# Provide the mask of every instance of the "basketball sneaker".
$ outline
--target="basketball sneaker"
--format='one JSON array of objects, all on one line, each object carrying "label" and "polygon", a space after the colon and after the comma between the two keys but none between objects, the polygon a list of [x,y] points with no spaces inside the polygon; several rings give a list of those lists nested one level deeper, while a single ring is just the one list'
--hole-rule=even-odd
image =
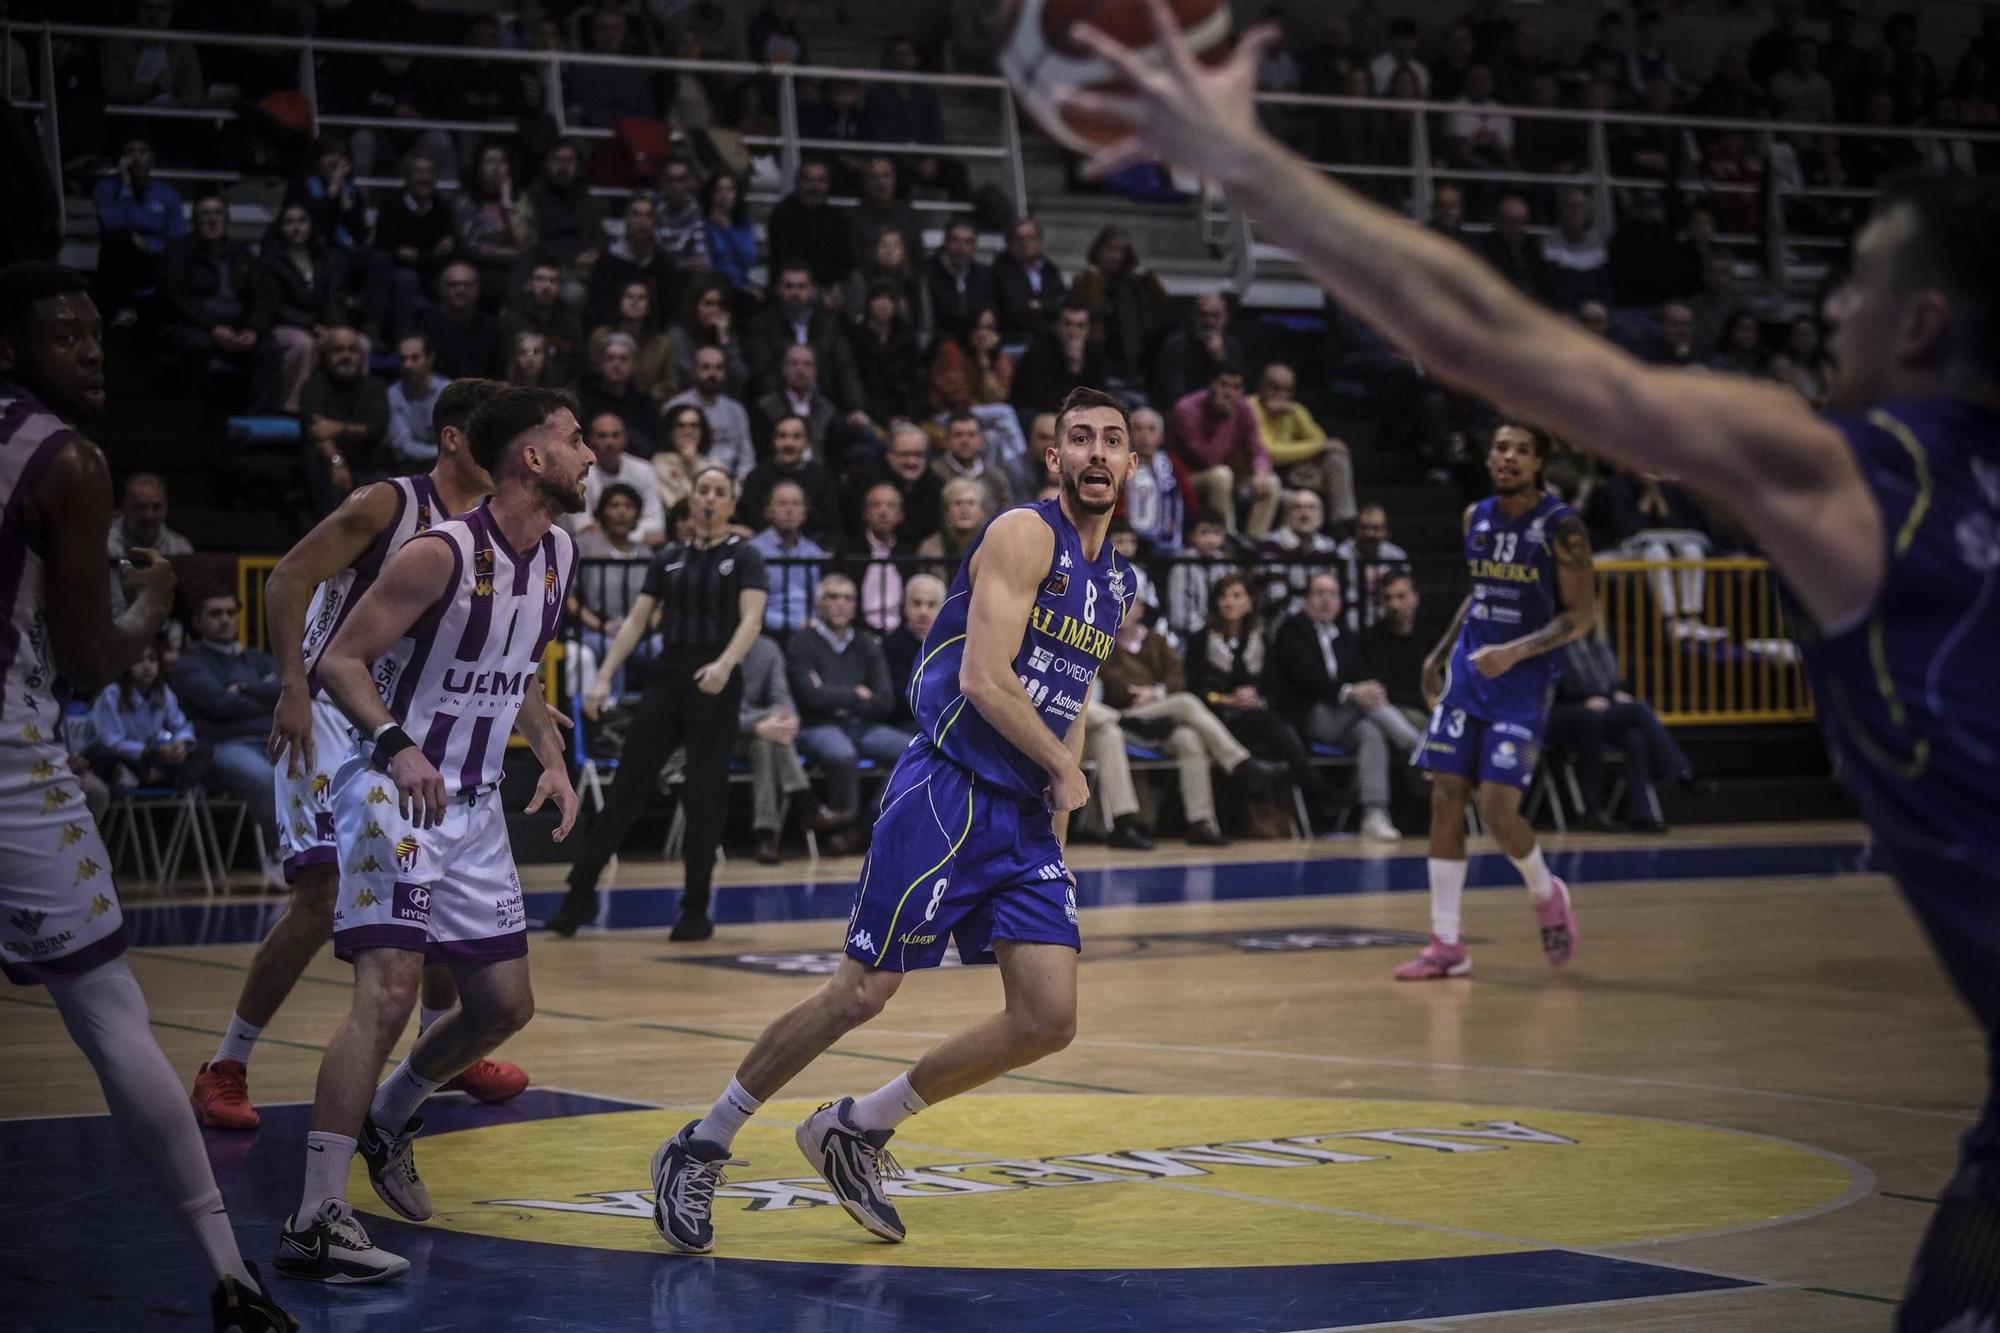
[{"label": "basketball sneaker", "polygon": [[529,1087],[529,1076],[519,1067],[508,1062],[480,1059],[441,1086],[440,1091],[463,1091],[484,1104],[508,1101]]},{"label": "basketball sneaker", "polygon": [[1551,875],[1553,892],[1549,899],[1535,904],[1535,912],[1539,924],[1543,951],[1551,966],[1562,966],[1570,960],[1574,953],[1578,932],[1566,883],[1559,877]]},{"label": "basketball sneaker", "polygon": [[699,1120],[689,1122],[680,1132],[657,1148],[650,1167],[655,1196],[653,1217],[657,1232],[671,1248],[687,1254],[706,1254],[713,1248],[712,1204],[715,1187],[724,1182],[723,1168],[746,1164],[730,1158],[729,1149],[719,1143],[692,1137]]},{"label": "basketball sneaker", "polygon": [[1472,966],[1468,951],[1463,942],[1447,943],[1433,934],[1427,946],[1414,958],[1398,966],[1393,975],[1398,981],[1421,981],[1464,977],[1471,972]]},{"label": "basketball sneaker", "polygon": [[262,1119],[247,1097],[247,1070],[242,1062],[230,1060],[219,1060],[201,1066],[191,1092],[190,1100],[199,1123],[205,1126],[227,1130],[253,1130],[259,1127]]},{"label": "basketball sneaker", "polygon": [[[296,1333],[299,1323],[278,1305],[266,1291],[245,1287],[234,1278],[225,1276],[212,1294],[211,1303],[215,1333]],[[256,1288],[263,1288],[264,1280],[254,1263],[245,1262]]]},{"label": "basketball sneaker", "polygon": [[401,1134],[390,1134],[382,1130],[371,1118],[365,1119],[357,1145],[366,1162],[371,1182],[378,1197],[400,1216],[413,1221],[428,1221],[433,1211],[428,1192],[414,1164],[413,1143],[423,1124],[421,1117],[412,1117]]},{"label": "basketball sneaker", "polygon": [[273,1264],[276,1271],[289,1277],[341,1285],[382,1282],[399,1276],[409,1268],[407,1259],[376,1248],[344,1199],[328,1199],[308,1225],[300,1226],[289,1217],[282,1228],[280,1245]]},{"label": "basketball sneaker", "polygon": [[906,1237],[906,1228],[882,1188],[882,1178],[902,1175],[902,1170],[885,1148],[894,1130],[862,1131],[851,1119],[852,1096],[824,1104],[795,1130],[795,1138],[800,1148],[849,1213],[863,1228],[882,1239],[899,1242]]}]

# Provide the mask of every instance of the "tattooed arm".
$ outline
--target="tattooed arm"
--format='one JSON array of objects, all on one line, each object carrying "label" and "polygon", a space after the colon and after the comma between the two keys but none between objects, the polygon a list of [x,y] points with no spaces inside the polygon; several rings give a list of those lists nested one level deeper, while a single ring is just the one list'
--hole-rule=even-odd
[{"label": "tattooed arm", "polygon": [[1563,609],[1541,628],[1507,643],[1480,648],[1471,655],[1470,662],[1488,678],[1500,676],[1527,658],[1557,650],[1591,632],[1595,621],[1596,585],[1591,548],[1581,520],[1571,513],[1554,526],[1551,543],[1555,554],[1557,581]]}]

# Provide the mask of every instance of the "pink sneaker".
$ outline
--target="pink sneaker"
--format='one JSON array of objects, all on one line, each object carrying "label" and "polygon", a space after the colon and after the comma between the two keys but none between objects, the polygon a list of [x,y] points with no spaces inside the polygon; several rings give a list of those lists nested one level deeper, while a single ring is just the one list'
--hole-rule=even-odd
[{"label": "pink sneaker", "polygon": [[1578,931],[1566,883],[1559,877],[1551,875],[1554,893],[1547,901],[1535,903],[1535,912],[1540,927],[1542,946],[1550,965],[1560,967],[1571,959],[1575,949]]},{"label": "pink sneaker", "polygon": [[1464,943],[1446,943],[1433,934],[1429,943],[1419,955],[1395,968],[1394,977],[1400,981],[1419,981],[1455,978],[1469,975],[1472,965]]}]

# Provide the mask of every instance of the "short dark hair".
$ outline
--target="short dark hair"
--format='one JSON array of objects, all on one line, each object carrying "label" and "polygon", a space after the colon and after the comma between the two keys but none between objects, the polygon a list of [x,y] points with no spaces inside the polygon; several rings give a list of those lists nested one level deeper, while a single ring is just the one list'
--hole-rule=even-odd
[{"label": "short dark hair", "polygon": [[976,425],[981,425],[978,416],[966,408],[960,408],[951,412],[946,419],[946,429],[963,421],[969,421]]},{"label": "short dark hair", "polygon": [[625,482],[613,482],[606,485],[601,492],[592,514],[600,519],[607,503],[614,498],[622,498],[628,500],[636,510],[643,510],[643,501],[637,489]]},{"label": "short dark hair", "polygon": [[1961,350],[1988,364],[1994,360],[1996,320],[2000,319],[2000,252],[1993,246],[1993,237],[2000,232],[2000,182],[1992,178],[1940,178],[1898,174],[1886,184],[1874,207],[1873,218],[1885,218],[1900,208],[1909,210],[1916,224],[1916,235],[1904,245],[1897,261],[1897,281],[1902,287],[1941,287],[1952,301],[1955,316],[1964,310],[1966,334]]},{"label": "short dark hair", "polygon": [[1209,379],[1211,383],[1216,379],[1227,376],[1234,376],[1238,378],[1247,378],[1241,365],[1229,359],[1225,359],[1213,364],[1210,368]]},{"label": "short dark hair", "polygon": [[1191,534],[1196,528],[1207,526],[1227,532],[1228,524],[1223,515],[1213,510],[1205,509],[1196,512],[1188,522],[1188,530]]},{"label": "short dark hair", "polygon": [[0,328],[11,332],[25,328],[31,318],[33,306],[44,300],[70,294],[89,294],[89,281],[76,270],[52,262],[24,260],[0,268]]},{"label": "short dark hair", "polygon": [[1489,451],[1502,430],[1513,429],[1525,432],[1529,435],[1538,461],[1542,466],[1538,470],[1537,479],[1542,481],[1550,456],[1550,438],[1547,432],[1540,427],[1521,419],[1512,417],[1502,417],[1495,422],[1489,437]]},{"label": "short dark hair", "polygon": [[778,264],[777,275],[780,282],[787,275],[795,272],[803,274],[812,281],[813,273],[810,263],[802,259],[789,259]]},{"label": "short dark hair", "polygon": [[423,331],[416,329],[410,329],[400,334],[395,341],[399,349],[403,342],[414,340],[421,342],[427,353],[435,350],[430,339]]},{"label": "short dark hair", "polygon": [[503,386],[474,411],[466,427],[473,459],[497,478],[498,465],[521,435],[542,426],[557,410],[577,411],[577,400],[567,392],[553,389]]},{"label": "short dark hair", "polygon": [[452,381],[441,390],[432,410],[431,418],[434,434],[450,427],[464,432],[477,410],[507,386],[498,380],[468,377]]},{"label": "short dark hair", "polygon": [[1105,391],[1087,386],[1076,386],[1067,394],[1057,413],[1056,429],[1058,443],[1062,439],[1065,428],[1065,418],[1075,411],[1102,408],[1107,408],[1117,411],[1128,436],[1130,432],[1129,414],[1119,400]]}]

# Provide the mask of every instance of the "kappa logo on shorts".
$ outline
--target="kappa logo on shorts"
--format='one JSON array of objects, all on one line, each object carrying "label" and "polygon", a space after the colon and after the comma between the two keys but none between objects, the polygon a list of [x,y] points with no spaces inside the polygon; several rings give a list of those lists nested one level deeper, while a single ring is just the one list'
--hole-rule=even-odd
[{"label": "kappa logo on shorts", "polygon": [[357,908],[374,906],[380,902],[380,898],[373,893],[371,889],[364,887],[354,900],[354,904]]},{"label": "kappa logo on shorts", "polygon": [[355,873],[379,873],[383,870],[380,862],[372,854],[365,857],[355,869]]},{"label": "kappa logo on shorts", "polygon": [[474,596],[490,597],[494,595],[494,579],[495,558],[494,551],[489,548],[475,550],[474,559],[475,584],[472,590]]},{"label": "kappa logo on shorts", "polygon": [[855,931],[849,940],[850,946],[864,953],[874,953],[877,948],[870,932],[864,929]]},{"label": "kappa logo on shorts", "polygon": [[21,739],[26,743],[35,744],[43,743],[43,738],[38,726],[32,722],[23,726],[19,734]]},{"label": "kappa logo on shorts", "polygon": [[78,862],[73,886],[80,885],[102,873],[102,866],[91,858],[86,857]]},{"label": "kappa logo on shorts", "polygon": [[413,868],[420,850],[420,844],[414,836],[406,834],[394,844],[394,851],[398,867],[405,870]]},{"label": "kappa logo on shorts", "polygon": [[304,801],[298,794],[294,793],[289,797],[289,807],[292,811],[297,812],[302,811],[304,807]]},{"label": "kappa logo on shorts", "polygon": [[366,804],[389,804],[391,799],[382,787],[377,786],[371,788],[365,800]]},{"label": "kappa logo on shorts", "polygon": [[60,846],[66,848],[74,845],[81,841],[85,835],[85,831],[81,823],[75,822],[69,822],[64,825],[60,834]]},{"label": "kappa logo on shorts", "polygon": [[86,914],[86,921],[94,920],[110,911],[113,905],[111,899],[104,894],[100,893],[93,896]]},{"label": "kappa logo on shorts", "polygon": [[373,839],[386,839],[386,834],[382,826],[377,822],[371,820],[366,825],[363,831],[363,837]]},{"label": "kappa logo on shorts", "polygon": [[71,791],[64,787],[52,787],[45,792],[42,803],[42,813],[47,814],[52,813],[68,802],[72,797]]},{"label": "kappa logo on shorts", "polygon": [[38,936],[49,913],[44,910],[21,909],[12,914],[9,919],[11,923],[20,933],[30,936]]},{"label": "kappa logo on shorts", "polygon": [[309,840],[312,836],[311,830],[303,820],[295,820],[291,827],[291,831],[294,837],[302,841]]},{"label": "kappa logo on shorts", "polygon": [[46,781],[55,776],[58,766],[51,760],[43,759],[35,764],[31,771],[31,779],[36,782]]},{"label": "kappa logo on shorts", "polygon": [[331,781],[329,775],[322,773],[315,773],[312,778],[311,789],[314,799],[323,803],[330,789]]}]

